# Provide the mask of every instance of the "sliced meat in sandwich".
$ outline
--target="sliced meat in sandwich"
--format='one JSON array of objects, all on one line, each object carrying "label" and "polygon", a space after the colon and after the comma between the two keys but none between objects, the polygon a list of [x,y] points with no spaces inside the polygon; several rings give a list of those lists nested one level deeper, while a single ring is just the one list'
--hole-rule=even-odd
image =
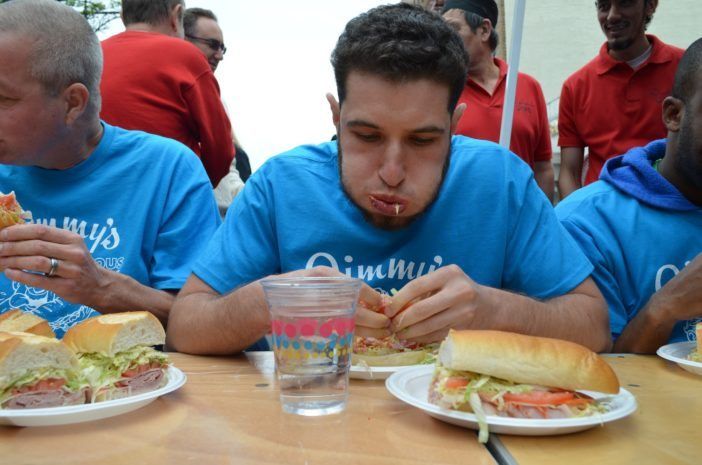
[{"label": "sliced meat in sandwich", "polygon": [[56,337],[48,322],[41,317],[16,309],[0,314],[0,331],[5,332],[22,332],[34,334],[52,338]]},{"label": "sliced meat in sandwich", "polygon": [[619,382],[611,367],[595,353],[580,345],[561,340],[496,331],[483,331],[473,330],[457,331],[451,330],[439,349],[439,355],[429,393],[429,401],[444,408],[460,410],[474,413],[480,425],[479,439],[483,442],[487,440],[487,423],[485,417],[491,415],[521,418],[553,419],[591,415],[604,410],[595,400],[576,390],[584,390],[615,394],[619,392]]},{"label": "sliced meat in sandwich", "polygon": [[69,329],[64,336],[64,342],[78,354],[83,376],[91,384],[93,401],[111,400],[155,390],[167,383],[166,371],[168,364],[168,358],[164,353],[155,350],[152,346],[165,344],[165,332],[159,320],[149,312],[127,312],[102,315],[88,319]]},{"label": "sliced meat in sandwich", "polygon": [[21,224],[25,222],[26,213],[22,209],[16,199],[14,192],[10,192],[9,194],[0,193],[0,229],[17,224]]},{"label": "sliced meat in sandwich", "polygon": [[0,332],[0,407],[4,409],[18,409],[41,408],[82,404],[86,402],[87,386],[80,379],[78,361],[72,351],[58,339],[18,332]]}]

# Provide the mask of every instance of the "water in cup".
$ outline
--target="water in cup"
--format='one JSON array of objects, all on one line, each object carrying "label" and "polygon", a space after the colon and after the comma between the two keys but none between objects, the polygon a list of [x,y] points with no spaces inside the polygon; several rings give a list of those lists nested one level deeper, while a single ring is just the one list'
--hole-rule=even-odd
[{"label": "water in cup", "polygon": [[323,415],[342,411],[345,407],[348,395],[348,377],[353,338],[355,308],[361,281],[348,278],[279,278],[262,281],[272,318],[272,333],[282,410],[292,413],[311,416]]}]

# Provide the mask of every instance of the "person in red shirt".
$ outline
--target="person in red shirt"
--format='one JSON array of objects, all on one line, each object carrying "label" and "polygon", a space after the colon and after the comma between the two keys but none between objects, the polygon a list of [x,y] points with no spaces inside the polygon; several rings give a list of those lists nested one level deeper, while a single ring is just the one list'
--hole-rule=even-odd
[{"label": "person in red shirt", "polygon": [[597,56],[568,78],[563,85],[559,106],[559,145],[561,149],[561,168],[558,185],[561,197],[565,197],[581,186],[585,147],[588,147],[589,159],[584,183],[588,184],[597,180],[605,161],[632,148],[666,136],[666,130],[660,115],[662,100],[671,93],[675,72],[684,50],[665,44],[656,37],[644,33],[658,5],[658,0],[596,0],[598,22],[607,39]]},{"label": "person in red shirt", "polygon": [[[444,3],[442,11],[444,20],[454,28],[462,38],[470,59],[467,81],[458,103],[466,103],[466,109],[457,126],[456,133],[479,139],[499,142],[508,64],[493,55],[499,39],[494,28],[498,17],[498,8],[494,0],[449,0]],[[544,95],[538,82],[528,74],[520,73],[518,75],[510,149],[532,167],[536,182],[550,200],[554,195],[554,176],[551,160],[552,153],[549,126]]]},{"label": "person in red shirt", "polygon": [[218,84],[207,60],[195,46],[184,40],[183,23],[184,4],[182,0],[122,0],[122,17],[126,31],[102,41],[104,68],[101,85],[102,99],[101,117],[108,123],[128,129],[141,130],[180,141],[199,155],[214,187],[227,174],[235,153],[231,138],[231,126],[222,104]]}]

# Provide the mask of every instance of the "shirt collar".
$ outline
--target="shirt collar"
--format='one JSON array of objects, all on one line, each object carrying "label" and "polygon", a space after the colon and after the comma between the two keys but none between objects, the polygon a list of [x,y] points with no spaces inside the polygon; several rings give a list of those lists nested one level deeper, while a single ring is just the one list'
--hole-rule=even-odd
[{"label": "shirt collar", "polygon": [[[665,63],[673,60],[673,55],[670,49],[661,41],[656,36],[647,34],[646,36],[652,47],[650,58],[636,71],[643,69],[650,63]],[[618,61],[611,57],[608,53],[607,43],[605,42],[600,48],[599,53],[595,62],[595,69],[598,75],[605,74],[618,66],[625,66],[631,69],[626,62]]]}]

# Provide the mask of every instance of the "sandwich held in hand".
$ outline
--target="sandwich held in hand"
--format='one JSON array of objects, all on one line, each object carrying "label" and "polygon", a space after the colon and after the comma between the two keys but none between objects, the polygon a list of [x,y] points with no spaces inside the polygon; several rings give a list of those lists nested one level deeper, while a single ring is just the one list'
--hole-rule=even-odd
[{"label": "sandwich held in hand", "polygon": [[157,389],[167,383],[166,371],[168,364],[168,357],[151,346],[165,344],[165,332],[159,320],[149,312],[127,312],[102,315],[88,319],[71,328],[66,332],[63,341],[78,354],[82,373],[92,388],[92,401],[99,401],[116,399]]},{"label": "sandwich held in hand", "polygon": [[604,411],[604,407],[600,405],[592,398],[575,390],[586,390],[614,394],[619,393],[619,382],[611,367],[595,353],[584,347],[568,341],[496,331],[483,331],[473,330],[457,331],[451,330],[441,345],[433,378],[429,390],[428,401],[441,407],[474,413],[480,426],[479,440],[484,443],[488,437],[486,416],[492,415],[519,418],[559,419],[590,415]]},{"label": "sandwich held in hand", "polygon": [[26,216],[16,199],[13,191],[8,194],[0,193],[0,229],[9,226],[17,224],[21,224],[25,222]]},{"label": "sandwich held in hand", "polygon": [[48,322],[40,317],[27,312],[24,312],[18,309],[13,309],[0,315],[0,332],[24,332],[43,336],[55,339],[55,335]]},{"label": "sandwich held in hand", "polygon": [[79,379],[79,364],[73,352],[59,340],[42,336],[17,332],[0,332],[0,407],[4,409],[18,409],[41,408],[82,404],[86,402],[86,392],[88,388]]},{"label": "sandwich held in hand", "polygon": [[[426,363],[433,363],[438,344],[424,344],[400,339],[393,334],[384,338],[366,337],[358,336],[354,338],[352,361],[353,365],[381,367],[404,366]],[[392,301],[390,296],[383,295],[383,300],[380,306],[370,309],[379,313],[385,313]],[[414,301],[404,306],[398,314],[407,309]]]}]

